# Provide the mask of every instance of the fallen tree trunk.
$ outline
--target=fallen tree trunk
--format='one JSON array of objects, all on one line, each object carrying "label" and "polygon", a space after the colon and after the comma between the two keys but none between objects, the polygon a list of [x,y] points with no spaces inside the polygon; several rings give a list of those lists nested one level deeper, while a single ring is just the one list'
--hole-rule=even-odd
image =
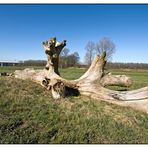
[{"label": "fallen tree trunk", "polygon": [[[79,79],[73,80],[67,80],[59,76],[55,71],[54,66],[51,61],[48,61],[48,69],[39,70],[27,69],[26,69],[22,71],[15,71],[15,76],[16,78],[25,79],[30,79],[38,83],[39,83],[46,88],[46,89],[51,90],[53,98],[57,99],[69,95],[77,95],[75,96],[82,95],[87,96],[91,98],[96,99],[102,100],[116,104],[124,106],[129,106],[148,113],[148,87],[146,87],[139,89],[131,91],[123,91],[123,92],[111,90],[109,90],[109,89],[102,87],[107,85],[107,81],[111,83],[116,80],[117,84],[119,83],[120,78],[125,78],[125,76],[118,76],[104,75],[104,67],[106,63],[106,54],[105,52],[101,55],[96,57],[92,63],[90,67]],[[128,81],[126,80],[120,82],[120,84],[125,81],[129,86],[131,83],[131,79],[128,79]],[[51,60],[53,55],[48,54],[52,57],[48,58]],[[111,81],[111,77],[112,79],[113,81]]]}]

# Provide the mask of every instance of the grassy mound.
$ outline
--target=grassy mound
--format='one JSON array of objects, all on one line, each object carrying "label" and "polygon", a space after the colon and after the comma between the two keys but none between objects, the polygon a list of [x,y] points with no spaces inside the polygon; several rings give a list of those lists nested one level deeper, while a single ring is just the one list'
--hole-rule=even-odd
[{"label": "grassy mound", "polygon": [[12,78],[0,78],[0,143],[148,143],[148,115],[139,111],[134,110],[130,108],[114,105],[106,102],[94,100],[88,98],[80,97],[74,97],[57,100],[52,99],[50,93],[43,88],[37,84],[30,81],[25,81]]}]

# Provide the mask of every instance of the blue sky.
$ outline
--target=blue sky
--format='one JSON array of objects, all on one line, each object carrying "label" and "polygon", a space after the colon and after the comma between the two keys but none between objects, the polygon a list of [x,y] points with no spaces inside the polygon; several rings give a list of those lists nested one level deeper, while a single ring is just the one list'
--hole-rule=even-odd
[{"label": "blue sky", "polygon": [[81,61],[83,61],[85,53],[85,47],[88,41],[92,41],[96,42],[105,37],[109,37],[116,45],[116,52],[113,56],[112,62],[129,62],[148,63],[148,5],[127,5],[123,4],[117,5],[110,4],[106,5],[101,4],[81,5],[64,5],[66,4],[59,5],[55,5],[51,4],[47,5],[16,5],[0,5],[0,60],[18,60],[37,59],[41,59],[46,60],[46,55],[44,54],[44,50],[42,46],[42,41],[46,40],[52,37],[56,36],[59,41],[66,39],[67,41],[67,48],[69,48],[71,53],[75,51],[78,52],[81,58]]}]

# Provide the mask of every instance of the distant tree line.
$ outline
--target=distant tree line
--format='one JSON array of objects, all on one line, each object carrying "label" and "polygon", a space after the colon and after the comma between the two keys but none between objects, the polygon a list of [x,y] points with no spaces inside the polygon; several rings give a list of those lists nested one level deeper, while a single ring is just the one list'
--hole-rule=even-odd
[{"label": "distant tree line", "polygon": [[[75,67],[79,67],[79,62],[80,58],[78,52],[76,52],[69,54],[69,49],[66,48],[65,47],[61,53],[59,60],[59,66],[60,68]],[[19,66],[42,66],[44,67],[46,65],[47,61],[45,60],[24,60],[26,61],[21,61],[19,64]]]},{"label": "distant tree line", "polygon": [[[74,67],[87,68],[88,68],[88,65],[80,64],[79,61],[79,56],[75,53],[76,54],[72,53],[74,54],[69,54],[65,56],[60,56],[60,62],[59,60],[60,68]],[[106,69],[141,69],[148,70],[148,64],[146,63],[122,63],[118,62],[114,63],[110,62],[107,62],[106,67]],[[20,63],[19,62],[19,66],[39,66],[44,67],[46,65],[47,61],[45,60],[28,60],[24,61]]]},{"label": "distant tree line", "polygon": [[78,67],[80,65],[79,61],[80,59],[78,52],[75,52],[71,54],[69,54],[69,49],[68,48],[64,48],[61,53],[60,56],[59,60],[59,64],[60,68],[74,67]]},{"label": "distant tree line", "polygon": [[148,70],[148,64],[146,63],[117,63],[119,62],[114,63],[108,62],[106,65],[106,69],[139,69]]}]

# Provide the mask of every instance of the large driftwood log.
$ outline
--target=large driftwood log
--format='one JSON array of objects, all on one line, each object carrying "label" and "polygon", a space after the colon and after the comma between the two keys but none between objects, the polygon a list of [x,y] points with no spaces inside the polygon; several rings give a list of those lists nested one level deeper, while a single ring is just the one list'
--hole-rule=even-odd
[{"label": "large driftwood log", "polygon": [[[48,54],[49,63],[48,64],[48,68],[41,70],[26,69],[22,71],[15,71],[15,76],[16,78],[25,79],[30,79],[40,84],[46,88],[46,89],[51,90],[51,91],[53,98],[57,99],[61,97],[64,97],[68,95],[77,95],[75,96],[82,95],[87,96],[91,98],[96,99],[107,101],[116,104],[124,106],[129,106],[143,111],[148,113],[148,87],[146,87],[139,89],[131,91],[121,91],[123,92],[111,90],[103,87],[103,86],[107,85],[108,81],[112,79],[114,79],[113,81],[117,82],[120,80],[125,78],[125,76],[116,77],[114,76],[108,75],[104,75],[104,67],[106,63],[106,54],[105,52],[101,55],[96,57],[87,71],[87,72],[78,79],[74,80],[67,80],[59,76],[59,73],[55,70],[54,65],[55,64],[52,64],[53,53],[52,55]],[[129,78],[122,81],[120,81],[121,84],[126,81],[128,87],[131,83],[132,82],[130,78]],[[50,50],[52,49],[47,49]]]}]

